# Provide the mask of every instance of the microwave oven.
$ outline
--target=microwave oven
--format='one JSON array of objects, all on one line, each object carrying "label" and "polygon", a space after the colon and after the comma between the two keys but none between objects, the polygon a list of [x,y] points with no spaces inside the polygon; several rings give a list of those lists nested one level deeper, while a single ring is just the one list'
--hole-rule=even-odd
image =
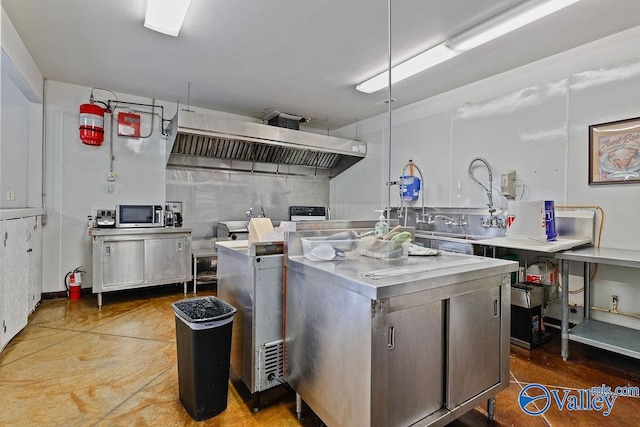
[{"label": "microwave oven", "polygon": [[164,227],[164,206],[160,205],[116,205],[116,220],[115,226],[118,228],[129,228],[160,227]]}]

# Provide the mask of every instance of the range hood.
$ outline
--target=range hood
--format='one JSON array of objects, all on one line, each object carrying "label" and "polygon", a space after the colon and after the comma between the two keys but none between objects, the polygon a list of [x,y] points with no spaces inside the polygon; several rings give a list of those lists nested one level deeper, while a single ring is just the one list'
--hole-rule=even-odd
[{"label": "range hood", "polygon": [[366,156],[366,143],[363,142],[255,123],[224,119],[192,112],[181,111],[171,120],[167,142],[167,167],[177,169],[206,169],[314,177],[319,178],[333,178]]}]

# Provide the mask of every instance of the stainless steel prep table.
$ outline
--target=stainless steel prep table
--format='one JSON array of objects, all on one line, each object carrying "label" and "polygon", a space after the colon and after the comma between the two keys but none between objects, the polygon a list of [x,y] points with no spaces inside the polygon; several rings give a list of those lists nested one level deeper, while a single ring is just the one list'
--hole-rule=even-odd
[{"label": "stainless steel prep table", "polygon": [[503,260],[448,253],[435,257],[410,257],[404,260],[388,262],[360,256],[353,251],[340,261],[314,262],[303,258],[300,239],[306,236],[331,234],[326,232],[288,233],[286,265],[285,379],[327,425],[405,426],[413,424],[434,426],[447,424],[484,400],[489,402],[489,415],[493,416],[494,396],[509,385],[510,273],[517,270],[517,263]]},{"label": "stainless steel prep table", "polygon": [[98,294],[98,307],[102,306],[102,293],[106,292],[182,282],[184,286],[184,293],[187,294],[187,283],[191,278],[190,264],[191,258],[191,228],[166,227],[167,228],[92,228],[92,249],[93,277],[92,292]]},{"label": "stainless steel prep table", "polygon": [[[564,360],[568,360],[569,352],[569,339],[585,344],[635,358],[640,360],[640,331],[638,330],[591,319],[590,263],[603,264],[635,268],[640,268],[640,251],[606,248],[597,248],[591,247],[556,254],[556,258],[562,260],[562,294],[561,353]],[[565,285],[569,279],[569,261],[582,262],[584,269],[584,320],[579,324],[569,331],[569,287]]]}]

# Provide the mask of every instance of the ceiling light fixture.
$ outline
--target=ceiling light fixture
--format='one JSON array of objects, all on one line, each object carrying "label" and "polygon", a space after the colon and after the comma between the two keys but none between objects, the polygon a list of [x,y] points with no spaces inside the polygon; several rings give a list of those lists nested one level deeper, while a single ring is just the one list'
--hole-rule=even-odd
[{"label": "ceiling light fixture", "polygon": [[[488,20],[402,63],[392,67],[392,84],[418,73],[501,36],[575,3],[580,0],[531,0],[520,4],[495,17]],[[357,90],[367,93],[372,93],[388,86],[388,70],[356,86]]]},{"label": "ceiling light fixture", "polygon": [[447,46],[456,51],[461,52],[465,52],[533,22],[577,2],[578,0],[553,0],[537,1],[535,0],[522,3],[491,19],[463,33],[452,38],[446,42]]},{"label": "ceiling light fixture", "polygon": [[191,1],[192,0],[147,0],[147,7],[144,26],[152,30],[165,34],[173,36],[177,36],[181,28]]},{"label": "ceiling light fixture", "polygon": [[[391,82],[393,84],[447,60],[459,54],[442,43],[398,65],[392,67]],[[357,90],[367,93],[372,93],[388,86],[388,71],[386,71],[356,86]]]}]

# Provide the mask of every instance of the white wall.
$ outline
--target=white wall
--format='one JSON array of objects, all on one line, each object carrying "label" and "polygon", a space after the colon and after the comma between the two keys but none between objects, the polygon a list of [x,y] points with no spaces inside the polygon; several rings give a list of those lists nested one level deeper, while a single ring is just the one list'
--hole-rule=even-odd
[{"label": "white wall", "polygon": [[[113,146],[115,182],[111,191],[107,178],[110,160],[109,149],[110,115],[105,115],[105,140],[101,146],[84,145],[79,138],[79,105],[88,102],[91,88],[49,81],[46,96],[47,187],[46,192],[48,224],[44,229],[43,242],[44,247],[43,264],[43,292],[63,290],[62,279],[66,273],[79,266],[91,267],[91,262],[87,232],[87,216],[92,214],[92,208],[113,208],[118,204],[162,204],[165,200],[165,160],[166,142],[160,131],[157,117],[151,138],[135,139],[120,137],[114,131]],[[120,94],[116,94],[121,101],[151,104],[153,100]],[[142,114],[141,134],[145,135],[150,132],[151,120],[149,116]],[[115,98],[110,93],[95,91],[96,99],[104,101]],[[85,283],[91,284],[91,275],[87,274]]]},{"label": "white wall", "polygon": [[43,77],[15,28],[3,8],[0,8],[0,45],[10,61],[15,65],[16,74],[12,76],[14,81],[30,102],[42,102],[42,95]]},{"label": "white wall", "polygon": [[[0,115],[0,209],[38,207],[42,205],[41,198],[42,138],[41,134],[42,112],[42,92],[43,78],[25,46],[5,12],[2,8],[0,14],[0,90],[1,94]],[[14,190],[16,200],[8,201],[5,196],[7,190]]]},{"label": "white wall", "polygon": [[[109,115],[105,115],[105,140],[101,146],[84,145],[79,138],[79,106],[88,102],[91,88],[48,80],[46,95],[46,143],[47,147],[46,174],[46,195],[48,224],[43,231],[43,292],[55,292],[64,290],[62,279],[66,273],[79,266],[84,266],[88,271],[84,278],[83,287],[90,287],[92,282],[90,240],[87,234],[87,217],[92,214],[92,208],[114,209],[117,204],[163,204],[166,200],[177,197],[175,191],[167,197],[166,140],[161,134],[157,117],[152,136],[145,139],[135,139],[120,137],[114,132],[113,144],[115,181],[111,192],[107,178],[109,171]],[[154,100],[116,92],[120,101],[151,104]],[[165,119],[173,118],[177,107],[175,103],[156,101],[156,105],[165,106]],[[227,118],[250,120],[246,117],[191,107],[196,111]],[[94,94],[96,99],[101,101],[114,100],[114,95],[97,89]],[[151,125],[150,116],[142,114],[142,135],[149,134]],[[149,112],[147,107],[135,107]]]},{"label": "white wall", "polygon": [[[599,205],[606,211],[601,246],[637,250],[640,239],[640,223],[635,218],[640,206],[640,184],[588,185],[588,125],[640,116],[640,103],[636,100],[640,89],[640,26],[619,34],[400,109],[392,113],[392,181],[397,180],[406,161],[413,158],[426,176],[426,205],[481,207],[486,205],[487,199],[483,189],[468,176],[469,162],[476,157],[483,157],[492,165],[494,172],[494,199],[497,208],[504,206],[504,199],[499,196],[500,173],[516,168],[518,178],[526,185],[524,200],[554,199],[557,205]],[[362,140],[368,141],[369,153],[367,159],[331,181],[331,206],[343,219],[376,218],[369,210],[350,209],[350,205],[380,207],[386,205],[386,168],[373,167],[385,163],[378,155],[386,156],[386,114],[358,123]],[[611,308],[611,294],[620,296],[620,311],[637,312],[638,290],[635,286],[638,270],[606,267],[599,270],[595,285],[595,305]],[[610,321],[640,328],[640,320],[615,315]],[[338,136],[354,135],[355,124],[333,132]],[[483,182],[488,180],[487,172],[478,167],[473,174]],[[570,289],[581,288],[581,278],[574,276]],[[392,206],[400,203],[395,186],[392,192]],[[572,301],[581,303],[581,295],[572,295]],[[355,178],[364,174],[368,179],[357,180],[357,192]],[[602,314],[596,313],[593,318],[603,318]],[[524,188],[519,184],[518,195]]]}]

